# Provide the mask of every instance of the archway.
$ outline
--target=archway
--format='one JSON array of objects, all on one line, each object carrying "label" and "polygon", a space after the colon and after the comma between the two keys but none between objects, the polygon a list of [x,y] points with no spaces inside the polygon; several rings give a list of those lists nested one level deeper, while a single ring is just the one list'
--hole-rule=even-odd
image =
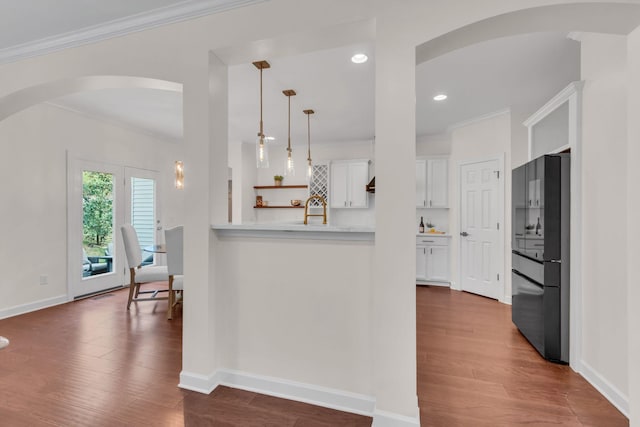
[{"label": "archway", "polygon": [[[416,64],[421,64],[445,54],[483,41],[529,33],[553,31],[596,33],[626,36],[640,25],[640,6],[636,3],[578,3],[547,6],[525,9],[485,19],[454,30],[421,44],[416,47]],[[572,220],[572,235],[571,250],[572,254],[571,307],[571,366],[584,376],[606,395],[625,415],[629,414],[625,389],[620,393],[608,384],[606,378],[595,378],[598,370],[584,364],[582,346],[588,332],[583,330],[583,322],[585,310],[583,286],[587,279],[584,273],[586,266],[583,262],[583,245],[582,236],[592,230],[583,219],[583,208],[582,197],[588,189],[582,187],[583,170],[587,170],[582,161],[582,145],[578,144],[573,152],[572,169]],[[626,310],[626,301],[620,300],[619,310]],[[598,298],[590,294],[589,299]],[[626,347],[621,350],[624,355]]]}]

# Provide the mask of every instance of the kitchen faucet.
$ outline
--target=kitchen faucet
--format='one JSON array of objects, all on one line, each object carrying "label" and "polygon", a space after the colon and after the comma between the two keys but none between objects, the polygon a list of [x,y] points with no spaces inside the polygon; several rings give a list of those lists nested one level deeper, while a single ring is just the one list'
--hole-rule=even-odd
[{"label": "kitchen faucet", "polygon": [[[317,195],[312,195],[307,199],[305,203],[304,220],[304,224],[307,225],[308,223],[308,217],[313,216],[323,216],[323,224],[327,224],[327,220],[326,211],[327,207],[326,205],[326,201],[323,196]],[[323,214],[309,214],[308,211],[310,201],[315,199],[320,200],[322,204],[323,208]]]}]

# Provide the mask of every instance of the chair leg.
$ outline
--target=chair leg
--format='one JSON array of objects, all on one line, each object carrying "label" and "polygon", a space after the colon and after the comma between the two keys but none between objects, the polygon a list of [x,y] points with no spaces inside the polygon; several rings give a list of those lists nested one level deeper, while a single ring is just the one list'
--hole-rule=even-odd
[{"label": "chair leg", "polygon": [[168,307],[167,318],[168,320],[172,320],[173,310],[173,306],[175,298],[175,296],[172,288],[173,282],[173,275],[169,275],[168,286]]},{"label": "chair leg", "polygon": [[[135,273],[133,269],[130,269],[131,282],[130,283],[129,296],[127,306],[127,310],[129,310],[131,303],[133,299],[134,292],[134,288],[136,288],[135,277]],[[137,296],[137,291],[136,293],[136,298]]]}]

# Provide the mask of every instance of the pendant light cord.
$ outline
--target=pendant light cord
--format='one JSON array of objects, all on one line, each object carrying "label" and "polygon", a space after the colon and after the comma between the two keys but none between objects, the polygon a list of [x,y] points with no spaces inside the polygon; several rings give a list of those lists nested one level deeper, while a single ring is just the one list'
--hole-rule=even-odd
[{"label": "pendant light cord", "polygon": [[288,146],[287,150],[289,154],[289,157],[291,157],[291,151],[292,153],[291,146],[291,134],[290,130],[291,118],[291,95],[288,95],[288,142]]},{"label": "pendant light cord", "polygon": [[310,162],[312,159],[311,160],[310,145],[310,114],[307,114],[308,122],[308,159],[306,159]]},{"label": "pendant light cord", "polygon": [[262,76],[263,68],[261,65],[260,70],[260,133],[259,135],[261,139],[261,144],[264,138],[263,125],[263,81]]}]

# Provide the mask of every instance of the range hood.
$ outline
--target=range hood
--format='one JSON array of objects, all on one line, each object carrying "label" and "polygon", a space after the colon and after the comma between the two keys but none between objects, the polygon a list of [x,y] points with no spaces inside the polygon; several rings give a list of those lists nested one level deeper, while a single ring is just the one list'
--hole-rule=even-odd
[{"label": "range hood", "polygon": [[366,190],[367,192],[375,194],[375,175],[371,180],[366,186]]}]

